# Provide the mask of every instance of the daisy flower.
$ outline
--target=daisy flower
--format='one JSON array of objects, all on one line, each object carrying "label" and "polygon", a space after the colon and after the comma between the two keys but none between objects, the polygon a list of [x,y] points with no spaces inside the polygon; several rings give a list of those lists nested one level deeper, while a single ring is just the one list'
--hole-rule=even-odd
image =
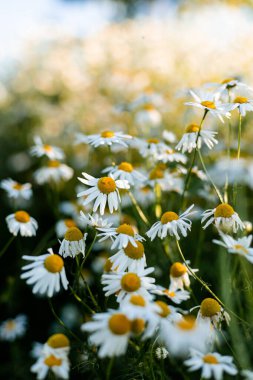
[{"label": "daisy flower", "polygon": [[112,225],[112,223],[109,223],[108,219],[106,219],[102,218],[99,214],[96,213],[91,215],[92,214],[85,215],[83,211],[80,212],[80,217],[85,224],[86,226],[90,226],[95,228],[98,229],[102,228],[109,229]]},{"label": "daisy flower", "polygon": [[19,232],[21,236],[25,236],[29,237],[34,236],[36,235],[36,231],[38,228],[38,224],[36,220],[29,215],[26,211],[20,210],[14,213],[7,216],[6,219],[7,225],[10,232],[11,233],[15,236],[17,236]]},{"label": "daisy flower", "polygon": [[64,266],[64,262],[61,256],[54,254],[52,248],[48,249],[48,254],[37,256],[23,256],[22,258],[29,261],[33,263],[23,266],[22,269],[25,272],[21,276],[22,279],[25,279],[27,284],[33,286],[33,293],[36,294],[37,293],[51,297],[56,293],[60,291],[60,281],[65,291],[68,287],[68,280],[67,280]]},{"label": "daisy flower", "polygon": [[36,182],[40,185],[51,182],[54,183],[58,183],[62,181],[66,181],[70,180],[73,176],[74,170],[70,167],[56,160],[52,160],[48,161],[47,166],[42,167],[35,171],[34,176]]},{"label": "daisy flower", "polygon": [[[191,275],[186,265],[182,263],[178,262],[176,262],[171,265],[170,270],[170,291],[174,292],[178,290],[179,289],[184,291],[184,287],[189,288],[190,286],[190,280],[189,275]],[[196,272],[199,270],[197,269],[192,269],[191,268],[192,272]]]},{"label": "daisy flower", "polygon": [[143,186],[141,187],[137,187],[133,189],[133,193],[135,198],[137,202],[140,206],[147,207],[150,205],[154,204],[155,200],[155,196],[154,192],[152,188],[148,186]]},{"label": "daisy flower", "polygon": [[228,105],[222,104],[218,99],[218,98],[217,94],[205,92],[200,90],[201,91],[195,92],[191,90],[190,89],[190,93],[194,99],[194,102],[186,102],[185,105],[196,107],[202,109],[206,112],[208,112],[212,115],[219,118],[221,122],[223,122],[224,124],[223,116],[227,117],[225,118],[230,118],[230,113],[231,107]]},{"label": "daisy flower", "polygon": [[146,180],[145,176],[135,169],[134,168],[132,164],[127,162],[122,162],[118,165],[112,166],[107,168],[102,171],[104,173],[108,173],[112,175],[114,179],[117,179],[124,180],[128,181],[130,185],[134,185],[138,182],[142,182]]},{"label": "daisy flower", "polygon": [[117,267],[117,271],[122,272],[123,272],[127,269],[131,272],[135,272],[139,270],[144,269],[146,266],[146,259],[144,251],[144,247],[142,243],[139,241],[135,240],[134,245],[130,242],[129,241],[126,247],[120,249],[117,253],[110,257],[110,261],[112,262],[112,270],[115,270]]},{"label": "daisy flower", "polygon": [[166,296],[168,298],[173,302],[176,304],[180,304],[180,303],[189,299],[190,299],[190,293],[187,291],[183,289],[175,289],[173,290],[169,289],[171,288],[167,289],[161,286],[157,286],[157,289],[153,290],[152,293],[162,296]]},{"label": "daisy flower", "polygon": [[125,299],[130,298],[132,294],[139,294],[145,298],[152,299],[152,295],[148,292],[156,287],[154,286],[155,279],[146,276],[155,270],[151,267],[146,269],[140,268],[135,272],[120,272],[107,274],[103,274],[101,282],[104,286],[105,296],[108,296],[113,294],[117,294],[117,300],[119,303]]},{"label": "daisy flower", "polygon": [[215,299],[211,298],[205,298],[201,303],[199,312],[198,313],[197,319],[204,322],[207,322],[214,326],[215,328],[220,329],[222,320],[223,321],[224,319],[228,325],[230,321],[230,317],[229,315]]},{"label": "daisy flower", "polygon": [[58,238],[63,238],[68,229],[73,227],[77,227],[75,220],[71,219],[72,218],[68,218],[66,219],[62,219],[58,221],[57,222],[55,227],[56,231],[56,234]]},{"label": "daisy flower", "polygon": [[151,157],[152,159],[157,160],[157,157],[165,151],[169,149],[171,149],[171,147],[163,142],[159,139],[155,137],[153,137],[146,140],[142,140],[137,138],[133,141],[133,147],[135,147],[139,150],[141,157],[142,155],[145,159],[147,157]]},{"label": "daisy flower", "polygon": [[31,372],[36,374],[37,376],[37,380],[42,380],[46,378],[50,370],[54,374],[58,379],[58,377],[62,379],[69,379],[70,364],[69,360],[67,356],[62,356],[58,357],[52,354],[47,356],[43,355],[39,357],[35,363],[36,364],[33,364],[31,368]]},{"label": "daisy flower", "polygon": [[6,179],[5,179],[0,182],[0,187],[6,191],[9,198],[12,198],[18,200],[29,200],[32,196],[32,187],[30,183],[20,184],[19,182],[15,181],[10,178]]},{"label": "daisy flower", "polygon": [[51,354],[57,356],[57,357],[62,356],[68,355],[70,350],[70,342],[68,338],[65,334],[59,333],[57,333],[50,336],[47,341],[43,346],[42,351],[43,354],[47,355],[47,356]]},{"label": "daisy flower", "polygon": [[[175,162],[185,164],[187,161],[187,159],[185,155],[174,151],[173,149],[166,149],[161,153],[157,155],[157,160],[162,162],[166,164],[167,163]],[[177,147],[176,148],[177,150]]]},{"label": "daisy flower", "polygon": [[175,149],[180,150],[184,153],[185,152],[191,153],[193,149],[197,148],[200,149],[202,145],[202,142],[204,142],[206,146],[210,149],[212,149],[218,142],[215,138],[215,134],[216,136],[217,132],[204,130],[200,130],[200,129],[199,125],[195,124],[190,124],[186,129],[184,134],[183,136],[175,148]]},{"label": "daisy flower", "polygon": [[98,230],[102,232],[97,236],[101,237],[99,241],[100,242],[101,242],[109,238],[113,241],[113,243],[111,247],[112,250],[117,248],[121,249],[122,248],[126,248],[129,243],[136,247],[137,247],[137,243],[136,240],[141,241],[145,240],[145,239],[135,232],[134,228],[130,225],[125,223],[123,224],[122,224],[116,228],[98,228]]},{"label": "daisy flower", "polygon": [[156,127],[160,125],[162,120],[162,117],[160,113],[151,103],[147,103],[141,108],[143,109],[138,110],[135,115],[135,120],[136,124],[137,124],[144,127]]},{"label": "daisy flower", "polygon": [[183,214],[179,215],[172,211],[167,211],[162,215],[161,220],[152,225],[146,234],[153,242],[156,236],[160,237],[162,239],[169,235],[174,236],[179,240],[180,240],[179,232],[185,238],[189,229],[190,232],[192,222],[186,217],[194,213],[190,212],[195,205],[191,205]]},{"label": "daisy flower", "polygon": [[27,318],[24,314],[19,314],[14,318],[5,320],[5,321],[0,324],[0,340],[6,341],[10,341],[11,342],[18,338],[22,337],[25,334],[27,325]]},{"label": "daisy flower", "polygon": [[204,352],[207,350],[208,338],[209,331],[204,324],[199,323],[194,316],[190,315],[186,315],[181,318],[173,323],[167,324],[166,328],[163,332],[163,340],[166,347],[169,352],[173,355],[179,357],[184,357],[189,353],[189,349],[192,348],[198,349]]},{"label": "daisy flower", "polygon": [[110,357],[123,355],[127,351],[128,342],[131,332],[131,322],[126,315],[122,312],[111,310],[109,312],[96,314],[93,316],[93,320],[82,325],[81,327],[82,331],[90,332],[89,341],[92,345],[99,346],[98,356],[101,358],[108,356]]},{"label": "daisy flower", "polygon": [[203,229],[207,228],[210,224],[214,223],[217,229],[232,229],[234,233],[239,229],[243,230],[245,228],[243,223],[238,215],[234,210],[232,206],[226,203],[220,203],[216,208],[207,210],[202,214],[203,218],[202,217],[201,223],[207,222],[206,223],[203,227]]},{"label": "daisy flower", "polygon": [[78,134],[76,137],[76,142],[79,143],[87,143],[96,148],[100,146],[110,146],[119,144],[120,145],[127,148],[128,146],[127,141],[132,139],[132,136],[125,134],[121,132],[116,132],[109,130],[105,130],[99,134],[89,135],[87,136],[82,134]]},{"label": "daisy flower", "polygon": [[92,212],[96,212],[99,207],[100,211],[100,215],[104,215],[104,211],[107,203],[111,214],[113,211],[118,209],[120,200],[119,189],[129,189],[130,187],[127,181],[123,180],[116,180],[111,176],[107,177],[95,178],[91,176],[86,173],[81,173],[85,178],[78,178],[81,182],[90,187],[89,189],[84,191],[77,194],[78,197],[87,196],[83,204],[84,206],[95,200]]},{"label": "daisy flower", "polygon": [[66,232],[64,238],[62,242],[59,250],[59,254],[63,256],[64,258],[69,256],[73,258],[74,258],[80,253],[82,253],[83,257],[85,256],[85,242],[87,235],[87,233],[83,234],[77,227],[70,227]]},{"label": "daisy flower", "polygon": [[38,157],[46,156],[47,157],[51,160],[60,160],[64,158],[65,156],[64,152],[60,148],[46,144],[43,144],[42,139],[38,136],[37,135],[34,139],[34,142],[35,144],[30,150],[31,155]]},{"label": "daisy flower", "polygon": [[214,86],[216,89],[215,88],[215,92],[219,97],[225,95],[226,95],[235,89],[237,91],[245,91],[252,92],[253,90],[252,88],[251,88],[247,85],[241,82],[238,79],[231,77],[223,80],[222,82],[218,83],[211,83],[206,85],[210,86]]},{"label": "daisy flower", "polygon": [[[252,112],[253,110],[253,104],[252,91],[250,94],[249,91],[243,90],[245,91],[237,91],[237,94],[235,94],[235,98],[234,98],[232,103],[230,103],[231,110],[238,108],[239,112],[243,117],[245,116],[247,112]],[[250,99],[249,97],[250,95]]]},{"label": "daisy flower", "polygon": [[252,240],[252,235],[242,237],[242,238],[235,239],[228,235],[221,233],[220,232],[220,237],[221,237],[223,241],[217,240],[213,240],[214,243],[219,245],[227,249],[229,253],[242,255],[243,256],[249,261],[253,264],[253,248],[250,248],[250,247]]},{"label": "daisy flower", "polygon": [[201,369],[201,378],[209,379],[213,376],[215,380],[223,380],[223,372],[227,373],[232,376],[236,375],[239,372],[233,362],[233,358],[230,356],[223,356],[218,353],[214,352],[205,354],[197,350],[191,349],[190,352],[190,358],[185,361],[184,360],[184,364],[189,367],[189,372],[195,371]]}]

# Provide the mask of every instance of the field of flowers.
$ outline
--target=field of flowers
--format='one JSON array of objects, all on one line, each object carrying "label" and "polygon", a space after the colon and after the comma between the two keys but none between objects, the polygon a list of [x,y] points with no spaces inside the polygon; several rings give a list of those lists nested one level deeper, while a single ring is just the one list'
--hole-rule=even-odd
[{"label": "field of flowers", "polygon": [[58,34],[31,43],[24,58],[0,84],[0,183],[1,215],[0,271],[1,279],[0,304],[0,343],[2,360],[0,378],[7,379],[210,379],[253,379],[253,268],[252,226],[253,220],[253,170],[252,145],[253,101],[252,44],[249,38],[253,31],[250,20],[236,9],[226,7],[218,13],[219,23],[225,23],[228,11],[233,25],[241,25],[240,33],[234,35],[229,29],[221,42],[219,33],[209,30],[208,21],[216,15],[217,9],[208,7],[201,12],[187,12],[169,23],[148,20],[127,22],[109,26],[102,32],[84,40]]}]

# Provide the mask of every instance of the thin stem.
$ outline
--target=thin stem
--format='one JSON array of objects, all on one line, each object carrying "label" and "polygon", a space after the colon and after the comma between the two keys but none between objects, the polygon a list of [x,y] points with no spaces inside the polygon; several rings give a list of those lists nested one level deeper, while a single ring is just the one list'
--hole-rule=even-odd
[{"label": "thin stem", "polygon": [[3,248],[0,253],[0,257],[2,257],[7,250],[10,245],[14,240],[16,236],[13,235],[5,245]]},{"label": "thin stem", "polygon": [[239,114],[239,118],[238,133],[238,144],[237,153],[237,157],[238,161],[240,159],[241,143],[241,134],[242,120],[242,116],[240,112]]},{"label": "thin stem", "polygon": [[95,243],[97,238],[97,230],[94,237],[94,238],[85,256],[85,257],[82,262],[80,267],[80,271],[82,271],[83,267],[83,266],[85,263],[90,254]]},{"label": "thin stem", "polygon": [[56,319],[57,321],[74,339],[78,341],[78,342],[83,344],[82,340],[68,328],[56,313],[53,306],[51,299],[48,299],[49,305],[52,312],[52,313]]},{"label": "thin stem", "polygon": [[129,191],[128,193],[130,197],[132,202],[136,209],[140,217],[144,223],[148,226],[150,225],[150,224],[148,220],[140,207],[137,202],[133,194]]},{"label": "thin stem", "polygon": [[207,175],[208,178],[214,188],[215,191],[221,203],[224,203],[223,198],[220,192],[217,187],[214,183],[211,177],[208,172],[204,162],[203,159],[201,152],[199,149],[197,149],[198,153],[201,163],[206,175]]},{"label": "thin stem", "polygon": [[77,301],[83,305],[90,313],[95,314],[95,311],[90,308],[89,306],[85,304],[82,300],[77,294],[71,286],[69,286],[69,287],[71,291],[71,292]]},{"label": "thin stem", "polygon": [[181,205],[183,209],[183,207],[184,199],[186,191],[188,190],[189,184],[190,179],[192,171],[195,161],[196,157],[196,153],[201,130],[204,120],[208,112],[207,108],[204,112],[204,114],[201,121],[197,135],[195,143],[196,145],[195,150],[194,148],[193,158],[189,168],[187,174],[183,191],[181,198]]},{"label": "thin stem", "polygon": [[111,372],[113,365],[114,357],[111,357],[106,370],[106,380],[110,380],[111,376]]}]

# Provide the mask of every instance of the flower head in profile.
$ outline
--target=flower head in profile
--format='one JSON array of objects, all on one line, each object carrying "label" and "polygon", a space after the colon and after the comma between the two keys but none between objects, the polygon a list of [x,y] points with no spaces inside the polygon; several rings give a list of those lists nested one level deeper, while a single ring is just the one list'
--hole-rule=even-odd
[{"label": "flower head in profile", "polygon": [[85,242],[87,235],[87,233],[83,234],[79,228],[75,227],[70,227],[66,232],[64,238],[62,242],[59,250],[59,254],[63,256],[64,258],[69,256],[73,258],[74,258],[80,253],[82,253],[83,257],[85,256]]},{"label": "flower head in profile", "polygon": [[156,289],[151,292],[153,293],[162,296],[164,296],[171,300],[173,303],[177,304],[181,304],[182,302],[187,300],[190,299],[190,292],[181,288],[173,287],[176,289],[172,290],[171,287],[168,289],[158,285]]},{"label": "flower head in profile", "polygon": [[[176,262],[175,262],[171,265],[170,270],[170,291],[173,292],[179,290],[183,291],[185,287],[188,288],[190,287],[190,280],[189,275],[191,275],[191,273],[187,267],[184,263]],[[198,271],[198,269],[190,269],[193,273]],[[189,264],[189,262],[186,263]]]},{"label": "flower head in profile", "polygon": [[64,159],[65,155],[61,148],[46,144],[43,144],[42,140],[39,136],[35,136],[37,137],[34,137],[34,142],[35,144],[30,150],[31,155],[38,157],[46,156],[47,157],[51,160],[60,160]]},{"label": "flower head in profile", "polygon": [[36,182],[40,185],[42,185],[46,183],[52,183],[56,184],[61,182],[63,181],[67,181],[71,179],[74,173],[74,170],[70,167],[65,164],[64,164],[57,160],[52,160],[48,161],[47,165],[40,168],[35,171],[34,176]]},{"label": "flower head in profile", "polygon": [[131,242],[127,242],[129,243],[123,248],[123,246],[117,253],[110,257],[110,261],[112,262],[112,270],[116,270],[120,272],[123,272],[128,269],[128,271],[133,272],[143,269],[146,267],[146,257],[144,251],[144,247],[142,243],[140,241],[136,240],[134,246]]},{"label": "flower head in profile", "polygon": [[216,208],[207,210],[202,214],[203,218],[202,217],[201,223],[207,222],[206,223],[203,227],[203,229],[207,228],[210,224],[214,223],[217,229],[225,230],[229,230],[232,229],[234,233],[235,232],[239,229],[243,230],[245,228],[244,225],[239,216],[234,210],[232,206],[226,203],[220,203]]},{"label": "flower head in profile", "polygon": [[40,355],[36,362],[32,365],[31,370],[31,372],[36,374],[37,376],[37,380],[44,380],[47,376],[49,372],[52,372],[56,377],[62,379],[67,380],[69,379],[70,363],[67,355],[56,356],[52,354],[48,355]]},{"label": "flower head in profile", "polygon": [[11,233],[15,236],[17,236],[19,232],[21,236],[31,237],[36,235],[36,231],[38,228],[38,224],[36,220],[30,216],[27,212],[23,210],[19,210],[14,213],[7,216],[6,219],[7,225],[10,232]]},{"label": "flower head in profile", "polygon": [[25,260],[31,261],[31,263],[26,265],[22,267],[23,273],[21,274],[21,278],[26,280],[27,284],[33,286],[33,292],[34,294],[38,293],[42,295],[48,295],[46,296],[51,297],[56,293],[60,291],[61,283],[65,291],[68,287],[68,282],[65,271],[64,264],[62,257],[54,253],[52,249],[48,249],[48,254],[37,256],[28,256],[26,255],[22,257]]},{"label": "flower head in profile", "polygon": [[218,301],[213,298],[205,298],[201,303],[197,318],[201,321],[210,323],[212,325],[217,329],[220,329],[222,321],[225,320],[228,325],[230,321],[230,317],[228,313],[224,311],[223,307],[220,305]]},{"label": "flower head in profile", "polygon": [[243,256],[249,261],[253,264],[253,248],[250,248],[250,247],[252,240],[252,235],[245,236],[241,238],[235,239],[229,235],[221,233],[220,232],[220,236],[222,240],[213,240],[213,242],[227,249],[229,253],[242,255]]},{"label": "flower head in profile", "polygon": [[172,211],[168,211],[163,214],[160,220],[153,225],[146,234],[152,241],[157,236],[162,239],[169,235],[174,236],[180,241],[180,233],[184,237],[186,237],[189,230],[190,232],[192,222],[186,217],[194,213],[191,211],[194,206],[195,205],[191,205],[185,212],[180,215]]},{"label": "flower head in profile", "polygon": [[135,241],[141,241],[145,240],[144,238],[137,233],[134,227],[129,224],[125,223],[124,223],[114,228],[113,227],[107,228],[99,228],[97,229],[101,232],[97,235],[100,237],[99,243],[109,238],[112,240],[112,244],[111,249],[120,248],[118,249],[125,248],[126,248],[130,242],[133,246],[137,247],[137,242]]},{"label": "flower head in profile", "polygon": [[247,111],[248,112],[252,112],[253,110],[253,90],[249,91],[249,90],[245,88],[243,89],[237,89],[234,94],[234,97],[232,103],[230,103],[230,106],[231,110],[238,109],[238,110],[242,117],[246,116]]},{"label": "flower head in profile", "polygon": [[106,131],[102,131],[100,134],[88,135],[84,135],[79,133],[76,137],[76,143],[83,143],[88,144],[95,148],[99,147],[100,146],[105,146],[120,145],[126,148],[128,147],[128,141],[132,139],[132,136],[125,134],[122,132],[117,132],[110,130],[104,130]]},{"label": "flower head in profile", "polygon": [[32,196],[33,192],[32,191],[32,187],[30,183],[26,183],[22,184],[9,178],[5,179],[0,182],[0,187],[5,190],[9,198],[17,200],[29,200]]},{"label": "flower head in profile", "polygon": [[131,163],[127,162],[122,162],[118,165],[112,166],[107,168],[102,171],[103,173],[107,173],[112,175],[114,179],[117,179],[124,180],[128,181],[130,185],[134,185],[145,181],[146,179],[144,175],[135,169],[133,165]]},{"label": "flower head in profile", "polygon": [[42,351],[45,355],[49,355],[51,354],[56,356],[67,355],[69,354],[70,350],[70,342],[68,338],[65,334],[60,333],[56,333],[52,335],[51,335],[43,346]]},{"label": "flower head in profile", "polygon": [[68,229],[73,227],[77,227],[77,225],[74,219],[70,218],[66,218],[68,219],[61,219],[57,221],[55,228],[57,237],[60,238],[64,237],[64,236]]},{"label": "flower head in profile", "polygon": [[11,342],[21,337],[25,334],[27,326],[27,318],[24,314],[19,314],[14,318],[10,318],[4,321],[0,324],[0,340],[6,341],[10,341]]},{"label": "flower head in profile", "polygon": [[201,378],[209,379],[212,377],[216,380],[223,380],[223,372],[229,374],[230,376],[234,376],[239,372],[233,362],[233,358],[230,356],[223,356],[216,352],[203,353],[194,349],[190,349],[190,358],[184,361],[184,364],[188,367],[190,372],[198,370],[201,370]]},{"label": "flower head in profile", "polygon": [[200,129],[199,125],[195,124],[192,124],[188,125],[183,136],[177,145],[175,149],[180,150],[184,153],[186,152],[191,153],[193,149],[197,148],[200,149],[203,143],[210,149],[212,149],[218,142],[215,138],[216,132],[211,131],[207,130],[200,130]]},{"label": "flower head in profile", "polygon": [[100,214],[104,215],[105,208],[108,203],[110,213],[113,213],[113,211],[118,209],[120,201],[119,189],[129,189],[129,183],[124,180],[116,180],[111,176],[107,177],[95,178],[91,176],[86,173],[82,173],[84,178],[78,178],[81,182],[90,187],[89,189],[81,192],[76,195],[79,197],[86,196],[83,205],[85,206],[94,200],[93,211],[95,213],[99,207]]}]

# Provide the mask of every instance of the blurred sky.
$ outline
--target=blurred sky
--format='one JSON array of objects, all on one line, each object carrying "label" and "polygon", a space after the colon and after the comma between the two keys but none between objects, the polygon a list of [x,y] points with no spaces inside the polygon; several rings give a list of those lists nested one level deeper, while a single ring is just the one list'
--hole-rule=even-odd
[{"label": "blurred sky", "polygon": [[[22,48],[28,39],[35,36],[42,28],[55,26],[54,27],[61,28],[75,35],[85,35],[93,33],[103,27],[112,20],[119,19],[124,13],[123,7],[119,3],[108,0],[60,1],[62,0],[0,0],[0,62],[14,58],[19,60],[22,53]],[[171,11],[171,6],[172,0],[157,0],[151,4],[148,8],[142,7],[142,13],[148,12],[154,17],[159,17]]]}]

